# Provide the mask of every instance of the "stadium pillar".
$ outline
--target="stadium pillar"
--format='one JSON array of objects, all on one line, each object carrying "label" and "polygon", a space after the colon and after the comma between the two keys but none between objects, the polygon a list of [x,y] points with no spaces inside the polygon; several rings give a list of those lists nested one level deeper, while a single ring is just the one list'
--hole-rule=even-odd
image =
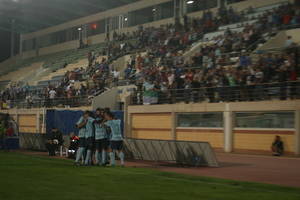
[{"label": "stadium pillar", "polygon": [[226,108],[224,114],[223,112],[224,126],[224,151],[228,153],[232,152],[233,150],[233,124],[234,114],[229,108],[229,104],[226,104]]},{"label": "stadium pillar", "polygon": [[106,40],[109,41],[110,41],[110,37],[111,23],[111,18],[109,17],[110,18],[105,18],[105,26]]},{"label": "stadium pillar", "polygon": [[44,108],[42,110],[42,120],[41,133],[46,133],[46,116],[47,110],[48,109]]},{"label": "stadium pillar", "polygon": [[40,119],[40,112],[41,111],[37,110],[36,115],[36,133],[40,134],[41,133],[40,126],[41,128]]},{"label": "stadium pillar", "polygon": [[299,156],[300,154],[300,110],[296,110],[295,113],[295,154]]},{"label": "stadium pillar", "polygon": [[18,109],[15,109],[15,121],[18,125],[19,123],[19,114]]},{"label": "stadium pillar", "polygon": [[218,8],[223,8],[227,7],[227,0],[218,0]]},{"label": "stadium pillar", "polygon": [[[131,99],[131,95],[127,96],[126,96],[124,100],[124,131],[125,129],[124,134],[124,138],[129,138],[127,137],[132,135],[131,134],[131,116],[128,111],[128,108],[130,104]],[[130,135],[129,134],[130,132]]]},{"label": "stadium pillar", "polygon": [[11,45],[9,46],[11,46],[10,51],[11,49],[10,56],[12,57],[14,56],[15,42],[15,29],[14,31],[15,27],[15,21],[13,18],[11,21],[11,39],[10,37],[11,41]]},{"label": "stadium pillar", "polygon": [[175,25],[178,25],[183,23],[184,22],[184,18],[187,13],[187,9],[186,0],[174,0],[174,11]]},{"label": "stadium pillar", "polygon": [[177,137],[176,136],[176,120],[177,122],[176,118],[176,114],[177,113],[173,112],[171,114],[171,134],[172,140],[174,140],[175,141]]},{"label": "stadium pillar", "polygon": [[23,43],[23,37],[21,33],[19,37],[20,37],[20,39],[19,44],[20,42],[19,47],[19,55],[23,56],[22,55]]}]

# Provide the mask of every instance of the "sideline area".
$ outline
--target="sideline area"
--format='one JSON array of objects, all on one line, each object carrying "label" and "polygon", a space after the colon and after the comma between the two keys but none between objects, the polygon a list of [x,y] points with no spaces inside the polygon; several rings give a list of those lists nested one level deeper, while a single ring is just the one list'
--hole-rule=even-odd
[{"label": "sideline area", "polygon": [[217,153],[217,157],[219,162],[221,166],[218,168],[176,168],[168,167],[160,168],[160,170],[165,171],[169,171],[186,174],[201,176],[205,176],[235,180],[244,181],[258,182],[272,184],[288,186],[295,187],[300,187],[300,158],[281,157],[277,157],[256,155],[234,154]]},{"label": "sideline area", "polygon": [[[164,200],[170,199],[175,200],[180,200],[184,199],[191,200],[207,199],[238,200],[251,200],[256,199],[273,200],[280,199],[299,200],[300,194],[300,188],[282,186],[252,182],[248,182],[223,179],[201,176],[194,176],[157,170],[152,164],[151,168],[142,166],[138,167],[138,163],[132,163],[136,167],[77,167],[73,165],[71,160],[63,159],[50,158],[43,154],[29,155],[13,152],[6,152],[0,151],[0,199],[13,200],[19,199],[26,200],[54,200],[52,199],[67,200],[73,199],[80,200],[93,200],[104,199],[127,200],[155,200],[159,199]],[[201,171],[202,167],[195,170]]]},{"label": "sideline area", "polygon": [[[271,184],[300,188],[300,158],[292,157],[277,157],[257,155],[236,154],[220,153],[216,153],[220,166],[219,168],[202,167],[198,168],[190,167],[178,167],[173,165],[169,165],[165,163],[159,163],[143,161],[130,161],[126,162],[126,166],[130,167],[145,168],[151,168],[165,172],[173,172],[183,174],[198,176],[202,176],[226,179],[241,181],[257,182]],[[19,151],[22,153],[32,155],[47,156],[47,153],[41,152]]]}]

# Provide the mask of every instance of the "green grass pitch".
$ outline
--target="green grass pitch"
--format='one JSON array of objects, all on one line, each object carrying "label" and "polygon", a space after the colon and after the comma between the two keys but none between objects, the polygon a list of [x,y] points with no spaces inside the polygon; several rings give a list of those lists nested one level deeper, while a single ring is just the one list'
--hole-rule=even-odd
[{"label": "green grass pitch", "polygon": [[0,200],[106,200],[162,200],[166,199],[177,200],[275,200],[300,200],[300,189],[292,188],[256,183],[251,183],[234,181],[203,177],[196,177],[158,171],[150,169],[134,168],[129,168],[76,167],[72,165],[72,161],[12,153],[0,152]]}]

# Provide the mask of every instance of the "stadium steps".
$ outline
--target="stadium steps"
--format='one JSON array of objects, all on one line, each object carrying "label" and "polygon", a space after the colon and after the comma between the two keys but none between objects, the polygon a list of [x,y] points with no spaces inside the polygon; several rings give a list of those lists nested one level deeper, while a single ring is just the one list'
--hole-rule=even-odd
[{"label": "stadium steps", "polygon": [[[211,41],[214,37],[222,35],[225,33],[226,29],[229,29],[234,32],[240,32],[244,30],[243,26],[247,25],[248,24],[253,24],[257,21],[256,17],[257,18],[266,12],[274,9],[277,8],[285,3],[287,3],[287,1],[282,2],[274,4],[257,8],[255,8],[256,12],[249,14],[247,14],[246,17],[248,20],[241,22],[227,25],[219,27],[218,31],[212,32],[213,33],[208,33],[204,35],[204,41],[202,40],[197,42],[193,44],[191,48],[184,53],[185,62],[186,61],[188,61],[195,53],[199,51],[201,47],[207,45],[211,44]],[[264,44],[259,44],[259,41],[257,44],[253,44],[261,47],[257,48],[255,47],[257,46],[251,46],[255,51],[257,50],[261,50],[258,48],[264,48],[265,44],[268,47],[270,43],[270,47],[272,44],[272,39],[277,39],[266,35],[265,34],[264,38],[267,42]],[[278,42],[274,41],[276,45],[276,43]],[[271,42],[268,41],[270,40]]]},{"label": "stadium steps", "polygon": [[6,87],[10,82],[10,80],[1,80],[0,83],[0,90],[5,89],[3,88],[7,88]]},{"label": "stadium steps", "polygon": [[263,44],[262,44],[255,50],[256,52],[269,50],[276,49],[280,49],[284,48],[285,42],[288,36],[292,36],[293,41],[296,43],[300,44],[300,28],[296,28],[298,29],[285,30],[278,32],[275,36],[270,38]]},{"label": "stadium steps", "polygon": [[119,72],[120,72],[120,79],[124,79],[125,74],[124,72],[130,59],[130,56],[134,54],[129,54],[124,56],[123,56],[114,61],[113,62],[112,64],[115,69]]},{"label": "stadium steps", "polygon": [[32,78],[36,76],[37,71],[42,68],[43,62],[37,62],[35,63],[31,63],[30,65],[23,67],[17,69],[4,75],[0,77],[0,81],[7,80],[8,80],[11,82],[23,82],[25,83],[32,79]]},{"label": "stadium steps", "polygon": [[45,76],[38,80],[36,80],[34,85],[38,85],[40,81],[49,81],[53,80],[54,77],[60,76],[64,76],[67,71],[71,71],[77,68],[82,68],[80,67],[87,68],[88,62],[88,60],[86,59],[82,59],[77,62],[78,63],[73,63],[68,65],[64,68],[62,68],[56,71],[51,73],[51,72]]},{"label": "stadium steps", "polygon": [[265,12],[270,11],[279,7],[284,4],[286,4],[289,2],[287,1],[282,1],[284,2],[276,3],[274,4],[261,7],[259,7],[255,8],[255,12],[250,14],[247,14],[245,17],[249,19],[254,19],[259,17],[265,13]]}]

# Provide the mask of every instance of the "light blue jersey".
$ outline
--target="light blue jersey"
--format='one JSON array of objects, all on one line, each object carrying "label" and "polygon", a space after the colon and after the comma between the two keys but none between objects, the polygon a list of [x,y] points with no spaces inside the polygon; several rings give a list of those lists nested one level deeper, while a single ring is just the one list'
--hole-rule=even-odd
[{"label": "light blue jersey", "polygon": [[119,119],[115,120],[110,120],[105,123],[106,125],[110,127],[111,131],[111,136],[110,140],[113,141],[119,141],[123,140],[122,134],[121,131],[121,120],[117,120]]},{"label": "light blue jersey", "polygon": [[86,125],[86,129],[85,138],[94,137],[94,124],[93,124],[95,120],[93,119],[95,118],[89,117],[88,117]]},{"label": "light blue jersey", "polygon": [[[86,130],[85,126],[79,129],[78,137],[81,138],[85,138]],[[81,117],[76,124],[77,125],[81,124],[84,120],[84,119],[85,118]]]},{"label": "light blue jersey", "polygon": [[[107,134],[105,126],[103,124],[95,123],[94,122],[95,130],[95,139],[98,140],[107,138]],[[100,120],[98,117],[97,120]]]}]

